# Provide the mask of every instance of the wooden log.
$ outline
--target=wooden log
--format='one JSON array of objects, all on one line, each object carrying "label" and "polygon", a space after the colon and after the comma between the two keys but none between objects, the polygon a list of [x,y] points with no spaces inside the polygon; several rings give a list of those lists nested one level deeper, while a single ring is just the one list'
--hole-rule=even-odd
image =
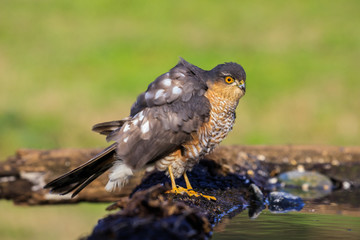
[{"label": "wooden log", "polygon": [[71,198],[71,194],[63,195],[51,194],[48,189],[42,189],[46,183],[59,176],[73,169],[91,158],[101,151],[101,149],[68,149],[46,150],[41,150],[21,149],[16,152],[15,156],[11,156],[5,161],[0,163],[0,198],[13,200],[15,204],[24,204],[28,205],[43,204],[70,203],[83,202],[81,201],[92,202],[110,202],[118,200],[122,197],[128,196],[136,185],[140,182],[142,173],[138,174],[132,178],[128,185],[124,187],[121,191],[112,193],[105,191],[104,187],[107,182],[107,174],[105,174],[93,182],[86,188],[75,198]]},{"label": "wooden log", "polygon": [[[76,198],[72,198],[68,195],[63,196],[51,194],[43,188],[46,183],[83,163],[98,153],[102,149],[73,149],[39,150],[22,149],[17,151],[15,155],[0,163],[0,198],[13,200],[17,204],[25,204],[30,205],[41,204],[74,203],[83,201],[92,202],[111,202],[123,197],[127,197],[140,182],[144,175],[143,171],[139,173],[119,192],[111,193],[105,191],[104,187],[107,181],[107,173],[100,177],[83,190]],[[281,145],[283,146],[227,146],[219,147],[211,154],[207,158],[219,163],[225,171],[242,173],[250,176],[258,176],[259,181],[264,180],[281,172],[302,167],[308,170],[316,170],[340,181],[346,181],[355,186],[360,186],[360,147],[307,146]]]}]

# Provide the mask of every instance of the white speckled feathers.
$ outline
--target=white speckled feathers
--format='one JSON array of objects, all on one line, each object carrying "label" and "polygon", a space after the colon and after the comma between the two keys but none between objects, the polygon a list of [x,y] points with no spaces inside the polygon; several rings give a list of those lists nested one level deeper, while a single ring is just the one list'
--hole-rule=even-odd
[{"label": "white speckled feathers", "polygon": [[196,131],[202,123],[208,121],[210,110],[210,104],[208,100],[204,95],[207,89],[207,85],[201,78],[204,71],[188,63],[184,60],[180,60],[178,64],[167,73],[160,76],[153,82],[149,86],[146,92],[141,93],[132,107],[130,117],[120,126],[116,130],[111,124],[111,133],[108,132],[107,141],[118,141],[117,152],[117,157],[134,169],[138,169],[149,163],[152,163],[178,149],[180,145],[191,139],[191,133]]},{"label": "white speckled feathers", "polygon": [[154,81],[149,85],[147,91],[139,95],[136,102],[131,109],[131,116],[133,116],[139,112],[143,109],[147,107],[160,106],[165,104],[169,104],[177,100],[182,100],[183,102],[187,102],[195,95],[202,96],[207,89],[206,83],[201,76],[205,71],[181,59],[179,63],[173,68],[168,72],[160,76]]}]

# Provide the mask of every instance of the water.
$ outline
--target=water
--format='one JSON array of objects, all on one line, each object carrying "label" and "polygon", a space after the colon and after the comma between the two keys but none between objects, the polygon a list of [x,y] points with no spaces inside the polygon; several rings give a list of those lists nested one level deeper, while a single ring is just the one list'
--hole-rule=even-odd
[{"label": "water", "polygon": [[247,210],[242,212],[231,219],[225,219],[215,228],[212,239],[219,240],[242,239],[335,239],[360,239],[360,200],[359,196],[360,190],[354,191],[344,191],[334,193],[320,200],[311,200],[305,201],[305,206],[301,211],[277,214],[272,213],[268,210],[264,210],[256,219],[250,219]]}]

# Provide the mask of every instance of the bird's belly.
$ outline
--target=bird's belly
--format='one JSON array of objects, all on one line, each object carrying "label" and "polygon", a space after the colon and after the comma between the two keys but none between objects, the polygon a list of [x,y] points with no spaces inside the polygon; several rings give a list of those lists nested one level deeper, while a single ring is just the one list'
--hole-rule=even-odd
[{"label": "bird's belly", "polygon": [[210,117],[210,120],[201,127],[200,127],[198,131],[192,135],[192,140],[182,145],[182,149],[176,151],[156,162],[155,166],[157,170],[162,171],[167,171],[169,165],[171,166],[175,178],[180,177],[185,171],[190,170],[197,164],[199,160],[214,149],[228,134],[232,129],[235,119],[235,114],[232,112],[228,114],[224,113],[217,114],[213,112]]}]

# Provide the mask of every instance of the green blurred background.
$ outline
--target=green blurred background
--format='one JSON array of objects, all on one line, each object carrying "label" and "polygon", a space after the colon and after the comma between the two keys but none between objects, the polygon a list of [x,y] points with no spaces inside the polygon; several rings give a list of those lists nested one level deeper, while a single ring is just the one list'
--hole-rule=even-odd
[{"label": "green blurred background", "polygon": [[[119,119],[126,116],[137,95],[146,89],[147,85],[159,75],[167,71],[177,63],[179,56],[200,67],[208,69],[226,61],[234,61],[242,64],[247,73],[247,95],[241,100],[237,113],[238,119],[233,131],[223,144],[309,144],[360,145],[360,120],[360,1],[355,0],[341,1],[322,0],[284,1],[277,0],[233,1],[188,0],[180,1],[169,0],[135,1],[107,0],[99,1],[39,0],[1,0],[0,8],[0,158],[4,159],[20,148],[37,148],[44,149],[59,148],[106,147],[104,138],[90,131],[92,125],[98,122]],[[1,201],[0,239],[23,238],[36,239],[72,239],[91,230],[97,219],[105,214],[104,205],[89,205],[36,208],[14,207],[10,203]],[[41,224],[34,224],[28,217],[33,216]],[[75,231],[67,231],[68,224],[74,227]]]}]

